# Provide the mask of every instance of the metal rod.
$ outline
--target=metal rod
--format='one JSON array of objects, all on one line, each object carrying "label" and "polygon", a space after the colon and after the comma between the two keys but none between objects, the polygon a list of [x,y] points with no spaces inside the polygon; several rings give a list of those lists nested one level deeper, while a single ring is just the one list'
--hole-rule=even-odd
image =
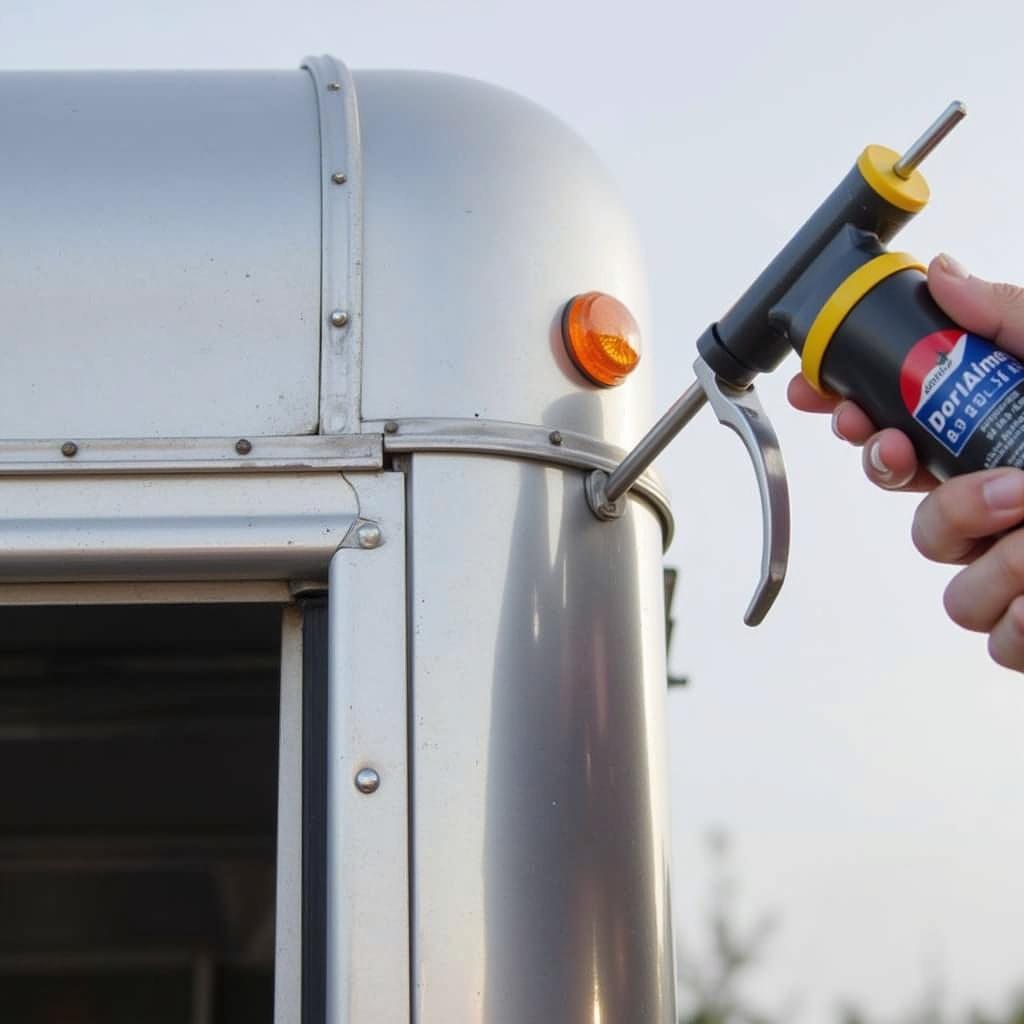
[{"label": "metal rod", "polygon": [[605,489],[607,499],[612,503],[627,492],[658,455],[691,420],[707,401],[707,396],[699,383],[695,381],[641,440],[608,477]]},{"label": "metal rod", "polygon": [[915,170],[923,161],[967,114],[967,109],[964,103],[954,100],[928,129],[906,151],[893,166],[893,173],[904,179],[909,179]]}]

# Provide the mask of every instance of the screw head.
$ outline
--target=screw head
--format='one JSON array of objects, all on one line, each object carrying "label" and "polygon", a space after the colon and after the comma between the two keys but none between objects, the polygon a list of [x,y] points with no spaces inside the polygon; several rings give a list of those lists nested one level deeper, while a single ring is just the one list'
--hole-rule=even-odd
[{"label": "screw head", "polygon": [[344,172],[336,171],[331,176],[331,180],[334,184],[341,185],[345,184],[347,181],[347,176]]},{"label": "screw head", "polygon": [[251,453],[253,447],[251,442],[247,439],[243,438],[236,441],[235,448],[236,452],[240,455],[247,455]]},{"label": "screw head", "polygon": [[343,327],[347,325],[349,321],[348,314],[342,310],[333,310],[330,315],[330,323],[335,327]]},{"label": "screw head", "polygon": [[399,430],[399,425],[395,420],[390,420],[385,422],[383,430],[387,434],[396,434]]},{"label": "screw head", "polygon": [[69,458],[75,456],[78,451],[78,445],[72,441],[68,441],[63,444],[62,445],[60,450],[62,455]]},{"label": "screw head", "polygon": [[326,88],[330,91],[335,92],[340,91],[342,87],[340,81],[332,81],[327,84]]},{"label": "screw head", "polygon": [[559,430],[552,430],[549,435],[549,440],[552,445],[559,446],[563,444],[563,437]]},{"label": "screw head", "polygon": [[362,793],[367,795],[372,794],[379,789],[381,781],[379,773],[375,769],[366,767],[361,769],[356,773],[354,781],[357,789]]},{"label": "screw head", "polygon": [[382,542],[382,532],[379,526],[373,523],[365,523],[358,528],[357,535],[357,540],[360,547],[364,549],[374,549],[380,546]]}]

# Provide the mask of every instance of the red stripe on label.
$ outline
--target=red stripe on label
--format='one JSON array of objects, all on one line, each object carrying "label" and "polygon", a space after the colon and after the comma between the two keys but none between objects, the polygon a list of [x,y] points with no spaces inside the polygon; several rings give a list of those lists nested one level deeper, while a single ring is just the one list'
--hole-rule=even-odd
[{"label": "red stripe on label", "polygon": [[902,365],[900,375],[900,392],[907,410],[913,415],[920,402],[923,384],[926,378],[937,365],[940,354],[951,352],[964,332],[957,329],[937,331],[917,341],[907,354]]}]

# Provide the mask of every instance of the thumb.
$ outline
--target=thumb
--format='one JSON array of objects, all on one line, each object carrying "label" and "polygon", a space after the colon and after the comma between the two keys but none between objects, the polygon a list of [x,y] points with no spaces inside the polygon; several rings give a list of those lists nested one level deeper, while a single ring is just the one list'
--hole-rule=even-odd
[{"label": "thumb", "polygon": [[1024,355],[1024,289],[1015,285],[989,282],[973,276],[952,257],[944,254],[932,260],[928,272],[928,284],[933,298],[948,316],[965,329],[993,341],[1017,355]]}]

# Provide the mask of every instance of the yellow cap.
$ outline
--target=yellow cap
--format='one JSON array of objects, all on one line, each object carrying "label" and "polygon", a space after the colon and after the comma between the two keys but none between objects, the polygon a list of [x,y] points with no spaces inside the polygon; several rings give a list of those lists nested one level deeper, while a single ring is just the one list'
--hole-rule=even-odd
[{"label": "yellow cap", "polygon": [[905,212],[916,213],[923,209],[930,197],[930,189],[923,175],[915,169],[908,179],[903,179],[893,171],[893,166],[900,158],[900,154],[886,147],[878,145],[868,145],[857,160],[857,166],[861,174],[870,187],[885,200]]},{"label": "yellow cap", "polygon": [[867,293],[887,278],[903,270],[914,269],[926,272],[926,268],[911,255],[899,252],[888,252],[874,258],[849,275],[832,294],[818,313],[806,337],[802,352],[802,373],[813,388],[821,394],[828,395],[821,379],[821,369],[826,351],[835,333],[846,317]]}]

